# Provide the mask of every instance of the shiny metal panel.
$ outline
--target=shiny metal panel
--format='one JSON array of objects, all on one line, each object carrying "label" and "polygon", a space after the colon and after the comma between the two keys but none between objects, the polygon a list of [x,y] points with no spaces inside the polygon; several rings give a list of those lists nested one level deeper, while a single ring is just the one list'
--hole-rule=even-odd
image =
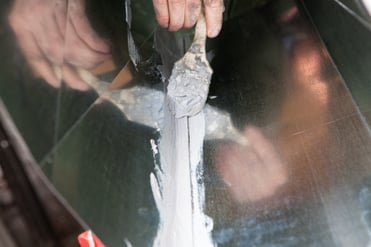
[{"label": "shiny metal panel", "polygon": [[[371,28],[358,20],[341,6],[333,1],[303,1],[323,41],[346,84],[349,89],[363,116],[370,126],[371,120],[371,103],[370,99],[371,87],[369,80],[370,63],[368,62],[371,58],[370,52],[371,48],[370,43],[366,41],[371,39]],[[328,9],[332,9],[329,13]]]},{"label": "shiny metal panel", "polygon": [[[229,116],[234,127],[248,140],[248,144],[242,145],[227,139],[209,139],[205,141],[204,151],[206,196],[206,213],[214,219],[213,240],[220,246],[366,246],[369,241],[371,200],[371,142],[369,124],[364,120],[371,108],[365,78],[369,77],[368,55],[361,45],[369,35],[360,22],[350,22],[347,14],[341,17],[347,27],[356,30],[359,36],[348,35],[343,41],[349,45],[345,52],[352,48],[365,56],[362,61],[341,51],[342,39],[336,39],[337,28],[335,19],[327,19],[332,27],[318,25],[318,15],[326,22],[326,13],[343,13],[337,8],[319,8],[313,0],[311,6],[305,1],[278,0],[270,2],[251,11],[250,3],[230,13],[219,37],[208,42],[209,57],[214,71],[209,96],[208,105]],[[19,68],[27,63],[23,60],[7,60],[1,71],[0,95],[9,110],[50,180],[71,205],[108,246],[120,246],[130,242],[134,246],[151,246],[159,221],[150,187],[149,174],[154,170],[154,159],[149,140],[158,138],[158,134],[151,124],[133,122],[113,104],[99,97],[93,90],[72,90],[64,71],[61,77],[66,83],[55,90],[41,80],[32,80],[29,72],[25,77],[30,83],[16,77]],[[109,40],[114,68],[92,71],[99,79],[115,84],[116,75],[127,65],[126,78],[119,88],[138,85],[160,93],[164,86],[159,79],[159,71],[171,71],[172,62],[187,48],[190,32],[181,32],[173,36],[156,28],[151,6],[141,1],[131,3],[132,23],[122,18],[125,6],[118,1],[111,5],[102,1],[86,1],[90,4],[86,11],[92,26],[99,36]],[[2,36],[0,49],[21,55],[14,45],[8,48],[15,40],[10,29]],[[207,121],[208,127],[221,125],[212,118]],[[30,103],[16,107],[23,98],[28,98]],[[72,66],[63,53],[63,66]],[[27,90],[20,90],[14,81],[26,86]],[[74,45],[66,41],[66,50]],[[160,63],[159,55],[168,57]],[[120,100],[117,92],[111,99]],[[67,22],[66,29],[74,28]],[[29,113],[32,105],[37,109]],[[49,134],[41,135],[46,129]],[[74,38],[67,35],[66,40]],[[158,54],[153,49],[155,44]]]},{"label": "shiny metal panel", "polygon": [[368,1],[366,0],[331,0],[333,1],[346,11],[349,15],[353,16],[353,18],[357,19],[361,22],[365,24],[367,24],[365,23],[371,24],[370,14],[371,12],[370,5]]},{"label": "shiny metal panel", "polygon": [[361,193],[363,182],[370,175],[370,132],[324,45],[311,25],[301,6],[286,0],[286,7],[276,3],[226,24],[219,38],[222,49],[216,50],[213,62],[215,72],[211,93],[210,103],[231,112],[232,120],[250,142],[246,147],[227,141],[216,140],[207,143],[205,153],[208,162],[209,190],[208,210],[216,222],[215,236],[221,246],[267,246],[279,243],[283,246],[364,246],[368,243],[367,228],[363,217]]}]

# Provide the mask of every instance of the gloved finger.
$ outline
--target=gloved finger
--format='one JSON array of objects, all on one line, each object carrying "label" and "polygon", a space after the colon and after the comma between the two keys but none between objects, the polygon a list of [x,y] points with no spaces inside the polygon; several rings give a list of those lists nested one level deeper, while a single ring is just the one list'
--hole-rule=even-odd
[{"label": "gloved finger", "polygon": [[170,17],[168,29],[170,31],[176,31],[183,27],[184,25],[185,10],[186,0],[168,0],[169,15]]},{"label": "gloved finger", "polygon": [[164,28],[168,28],[170,19],[169,13],[168,2],[167,0],[153,0],[154,9],[156,14],[156,18],[159,25]]},{"label": "gloved finger", "polygon": [[202,5],[201,0],[187,0],[185,9],[184,26],[184,27],[189,28],[195,25],[199,16],[201,12],[201,7]]},{"label": "gloved finger", "polygon": [[219,33],[221,29],[223,18],[224,5],[223,0],[204,0],[205,15],[207,27],[207,31],[208,37],[212,38],[217,36]]}]

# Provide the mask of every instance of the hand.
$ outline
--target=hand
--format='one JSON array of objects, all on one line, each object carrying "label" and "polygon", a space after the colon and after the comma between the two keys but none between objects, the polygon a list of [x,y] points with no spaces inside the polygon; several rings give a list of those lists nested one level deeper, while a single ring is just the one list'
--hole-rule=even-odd
[{"label": "hand", "polygon": [[8,18],[11,26],[18,40],[19,45],[31,68],[35,74],[45,79],[48,83],[54,87],[59,87],[61,84],[61,79],[53,68],[58,67],[62,70],[63,78],[67,85],[74,89],[83,90],[88,90],[88,85],[77,75],[76,68],[91,69],[111,57],[108,43],[100,38],[99,38],[91,26],[85,14],[85,0],[15,0]]},{"label": "hand", "polygon": [[261,132],[258,128],[252,127],[248,127],[243,131],[249,143],[245,147],[237,144],[222,144],[217,148],[215,160],[216,167],[227,186],[234,200],[240,203],[256,202],[274,195],[274,194],[279,187],[287,182],[288,178],[287,170],[274,147]]},{"label": "hand", "polygon": [[202,10],[202,5],[204,8],[205,16],[206,20],[208,37],[212,38],[217,36],[221,29],[223,16],[224,6],[223,0],[153,0],[154,7],[156,14],[157,20],[160,26],[166,28],[170,31],[176,31],[182,28],[189,28],[195,25]]}]

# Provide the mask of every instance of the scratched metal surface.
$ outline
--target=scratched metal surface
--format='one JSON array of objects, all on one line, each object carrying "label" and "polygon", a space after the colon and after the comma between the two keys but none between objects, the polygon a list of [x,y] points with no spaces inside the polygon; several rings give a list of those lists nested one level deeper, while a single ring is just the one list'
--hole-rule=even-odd
[{"label": "scratched metal surface", "polygon": [[[279,1],[231,22],[224,29],[219,38],[223,48],[216,52],[212,65],[215,69],[209,103],[220,107],[232,113],[232,119],[250,141],[250,145],[244,147],[232,143],[217,141],[207,143],[205,153],[207,164],[208,213],[215,221],[214,236],[220,246],[366,246],[369,240],[369,224],[368,220],[370,160],[370,130],[324,45],[306,16],[303,7],[290,1]],[[250,31],[243,32],[243,27]]]},{"label": "scratched metal surface", "polygon": [[34,156],[38,160],[42,159],[50,149],[54,142],[54,135],[56,119],[55,118],[55,111],[57,103],[57,99],[58,92],[50,87],[41,80],[36,80],[28,76],[28,72],[26,67],[26,63],[17,46],[11,30],[7,24],[7,17],[10,1],[5,1],[0,4],[1,8],[1,13],[0,44],[1,50],[0,54],[1,58],[0,75],[1,75],[0,88],[0,96],[5,103],[19,129],[21,129],[25,140],[29,144]]},{"label": "scratched metal surface", "polygon": [[[278,0],[261,7],[261,0],[239,5],[242,1],[229,1],[237,5],[227,6],[227,17],[219,37],[208,43],[209,56],[214,70],[208,104],[230,113],[234,124],[250,141],[249,146],[239,146],[226,140],[208,140],[205,144],[206,213],[214,219],[213,239],[220,246],[366,246],[369,241],[371,200],[371,160],[370,115],[371,108],[367,45],[362,45],[369,36],[366,28],[360,28],[360,21],[351,21],[347,12],[336,8],[339,4],[334,1],[324,7],[316,5],[317,1],[305,1],[318,30],[313,25],[299,1]],[[134,246],[151,246],[159,220],[150,189],[149,176],[154,164],[149,140],[158,138],[154,129],[128,121],[126,116],[110,102],[100,100],[94,91],[82,92],[65,87],[54,89],[40,79],[35,80],[26,69],[26,63],[7,24],[7,0],[2,5],[1,51],[0,94],[31,150],[50,179],[71,205],[108,246],[123,246],[129,242]],[[118,67],[125,65],[129,58],[130,49],[126,48],[126,24],[122,15],[124,6],[121,1],[105,6],[103,1],[93,1],[88,14],[99,34],[110,38]],[[151,70],[158,60],[152,56],[155,25],[151,5],[140,1],[132,1],[133,26],[131,30],[145,69]],[[157,46],[163,54],[166,48],[185,49],[188,34],[176,36],[177,42],[160,32],[155,35],[160,35],[163,47]],[[163,87],[149,80],[157,71],[134,73],[134,82],[156,90]],[[339,39],[336,31],[353,29],[355,34]],[[117,70],[102,76],[107,82],[117,74]],[[345,24],[337,30],[335,20],[342,20]],[[326,19],[329,7],[333,18]],[[181,55],[173,51],[171,59]],[[163,70],[170,69],[165,61]],[[259,5],[258,9],[250,10],[254,5]],[[103,14],[112,13],[109,18]]]},{"label": "scratched metal surface", "polygon": [[366,7],[368,1],[366,0],[333,0],[333,2],[340,6],[342,8],[348,13],[355,18],[362,22],[366,22],[370,23],[370,14]]},{"label": "scratched metal surface", "polygon": [[[308,10],[311,14],[313,20],[330,54],[352,95],[360,111],[370,126],[371,120],[371,105],[370,100],[371,86],[369,82],[369,72],[371,68],[368,62],[371,58],[371,53],[369,52],[371,48],[371,43],[362,41],[371,39],[370,22],[364,22],[349,13],[350,10],[334,1],[304,1]],[[327,9],[333,9],[329,13]],[[338,29],[333,27],[338,25]],[[324,18],[327,14],[328,18]]]}]

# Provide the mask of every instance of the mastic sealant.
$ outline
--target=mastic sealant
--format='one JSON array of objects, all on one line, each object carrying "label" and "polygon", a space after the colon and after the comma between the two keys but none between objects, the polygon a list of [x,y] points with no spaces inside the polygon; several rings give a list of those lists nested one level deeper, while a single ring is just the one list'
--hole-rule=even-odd
[{"label": "mastic sealant", "polygon": [[212,220],[203,213],[205,197],[202,156],[203,144],[205,133],[205,117],[203,111],[207,97],[212,72],[205,55],[206,23],[202,14],[196,26],[195,37],[191,47],[181,60],[175,63],[167,88],[164,107],[164,123],[161,130],[161,139],[159,145],[160,165],[151,176],[151,184],[156,203],[160,216],[160,223],[158,232],[153,244],[154,247],[215,247],[210,234],[213,227]]},{"label": "mastic sealant", "polygon": [[[170,107],[180,103],[195,102],[191,101],[177,101],[177,103],[167,95],[160,91],[145,87],[137,86],[121,90],[110,90],[107,83],[101,81],[86,71],[79,71],[80,75],[98,92],[100,96],[112,102],[125,114],[128,119],[157,129],[160,125],[161,139],[158,145],[154,140],[150,141],[155,161],[155,172],[149,176],[154,198],[160,215],[160,223],[158,232],[153,244],[154,247],[210,247],[215,246],[211,237],[211,232],[213,228],[213,220],[204,214],[205,190],[204,192],[202,153],[205,134],[205,114],[207,123],[206,134],[206,139],[228,139],[240,143],[246,143],[245,139],[233,126],[229,114],[211,106],[207,105],[199,112],[194,112],[195,107]],[[192,109],[192,116],[183,116],[184,112],[176,114],[175,109]],[[206,96],[202,94],[199,98],[202,104]],[[181,91],[182,84],[178,84],[175,89]],[[198,93],[206,93],[203,89]],[[161,158],[158,163],[158,154]]]},{"label": "mastic sealant", "polygon": [[[163,125],[168,127],[162,129],[159,147],[161,166],[156,168],[156,174],[151,174],[151,184],[156,203],[160,216],[160,224],[158,233],[153,244],[154,247],[210,247],[215,246],[211,240],[212,221],[203,211],[205,196],[204,185],[202,177],[203,170],[202,163],[202,149],[205,132],[205,119],[203,111],[191,117],[175,118],[168,108],[165,111],[165,124]],[[175,128],[168,128],[172,126]]]}]

